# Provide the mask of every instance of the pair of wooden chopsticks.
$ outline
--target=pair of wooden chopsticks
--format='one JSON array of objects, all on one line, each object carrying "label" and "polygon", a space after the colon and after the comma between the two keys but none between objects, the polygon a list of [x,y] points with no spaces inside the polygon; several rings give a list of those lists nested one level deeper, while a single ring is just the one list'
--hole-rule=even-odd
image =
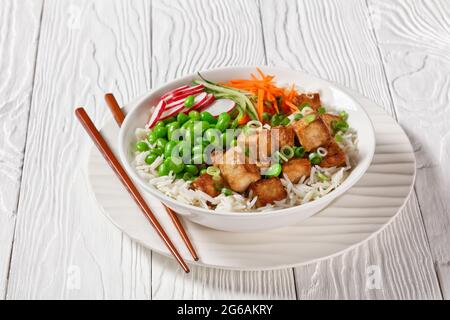
[{"label": "pair of wooden chopsticks", "polygon": [[[179,233],[194,260],[198,261],[199,259],[195,250],[183,226],[176,213],[171,209],[163,204],[167,212]],[[117,123],[120,128],[125,118],[125,115],[119,105],[117,101],[112,93],[107,93],[105,96],[105,100]]]},{"label": "pair of wooden chopsticks", "polygon": [[[75,110],[75,114],[99,150],[125,187],[142,211],[147,219],[161,238],[169,250],[186,273],[190,272],[189,268],[168,236],[138,190],[100,133],[84,109],[81,107]],[[176,227],[182,237],[194,259],[198,260],[197,255],[178,218],[172,210],[166,207],[166,208]],[[107,101],[111,101],[111,97],[115,102],[114,107],[110,107],[113,112],[115,119],[120,125],[125,118],[113,96],[112,96],[105,97]]]}]

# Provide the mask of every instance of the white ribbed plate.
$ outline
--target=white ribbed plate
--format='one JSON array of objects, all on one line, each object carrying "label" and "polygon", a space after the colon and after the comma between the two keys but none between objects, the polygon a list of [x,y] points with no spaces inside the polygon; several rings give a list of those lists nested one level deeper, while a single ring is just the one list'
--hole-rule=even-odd
[{"label": "white ribbed plate", "polygon": [[[248,233],[231,233],[210,229],[185,220],[184,225],[200,257],[200,261],[194,264],[228,269],[251,270],[272,269],[296,266],[331,256],[349,249],[373,236],[387,225],[403,206],[411,191],[415,176],[415,160],[411,144],[400,126],[383,109],[367,99],[349,92],[356,99],[364,106],[372,120],[376,135],[376,148],[373,161],[367,172],[357,184],[323,211],[297,225],[269,231]],[[96,198],[107,217],[120,229],[134,240],[155,251],[166,255],[170,255],[161,241],[98,151],[94,148],[90,156],[88,165],[89,179]],[[149,196],[147,200],[150,206],[187,261],[193,263],[190,256],[167,214],[156,198]],[[113,149],[117,143],[118,128],[112,119],[102,128],[102,133]]]}]

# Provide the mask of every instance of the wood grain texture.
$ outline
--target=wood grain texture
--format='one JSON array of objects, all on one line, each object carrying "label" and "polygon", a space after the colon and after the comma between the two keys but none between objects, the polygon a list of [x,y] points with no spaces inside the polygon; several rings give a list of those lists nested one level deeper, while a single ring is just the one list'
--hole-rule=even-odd
[{"label": "wood grain texture", "polygon": [[150,28],[151,8],[147,1],[77,1],[67,2],[45,0],[38,53],[36,72],[27,140],[22,189],[20,195],[16,230],[7,299],[26,298],[38,299],[49,298],[151,298],[151,253],[137,245],[124,236],[100,213],[87,185],[85,169],[87,157],[92,144],[74,116],[73,109],[78,105],[84,105],[97,124],[101,124],[109,111],[102,100],[105,92],[115,92],[120,101],[127,101],[150,88],[150,69],[151,41]]},{"label": "wood grain texture", "polygon": [[[355,89],[386,108],[389,113],[394,114],[391,98],[366,4],[361,1],[287,1],[277,1],[269,2],[261,1],[262,18],[265,22],[264,34],[269,65],[286,66],[306,71]],[[299,298],[331,298],[338,299],[371,298],[399,299],[404,298],[416,298],[439,299],[441,296],[416,197],[412,197],[407,206],[393,223],[377,237],[360,247],[341,256],[313,265],[296,269],[297,290]],[[382,274],[383,286],[381,290],[366,290],[366,267],[372,264],[378,265]]]},{"label": "wood grain texture", "polygon": [[7,0],[1,2],[0,11],[0,131],[0,264],[0,298],[5,297],[16,218],[25,144],[33,81],[42,7],[42,1],[21,1]]},{"label": "wood grain texture", "polygon": [[450,2],[445,0],[421,1],[368,1],[371,17],[374,22],[374,29],[381,51],[389,85],[398,119],[406,131],[415,147],[418,168],[416,184],[416,189],[431,249],[444,297],[450,300],[450,159]]},{"label": "wood grain texture", "polygon": [[[158,1],[152,1],[153,25],[158,27],[153,34],[153,64],[152,77],[154,86],[158,86],[171,79],[203,69],[229,65],[242,65],[263,64],[265,59],[258,5],[256,1],[208,1],[204,0],[190,1]],[[175,298],[192,299],[263,298],[278,298],[291,299],[296,298],[292,270],[257,272],[235,272],[212,269],[193,267],[190,275],[181,275],[173,260],[154,254],[152,270],[153,297],[157,299],[170,299]]]}]

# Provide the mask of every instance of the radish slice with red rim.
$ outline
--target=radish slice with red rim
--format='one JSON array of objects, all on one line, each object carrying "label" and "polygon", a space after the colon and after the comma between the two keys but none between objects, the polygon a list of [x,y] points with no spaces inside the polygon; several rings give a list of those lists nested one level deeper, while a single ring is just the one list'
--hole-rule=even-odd
[{"label": "radish slice with red rim", "polygon": [[186,85],[182,85],[184,86],[179,87],[168,92],[161,96],[160,100],[164,100],[166,98],[170,95],[172,95],[182,90],[189,88],[190,87]]},{"label": "radish slice with red rim", "polygon": [[150,118],[148,122],[146,127],[148,128],[152,128],[154,126],[161,116],[161,115],[164,111],[167,104],[166,103],[164,100],[161,100],[157,105]]},{"label": "radish slice with red rim", "polygon": [[202,85],[195,85],[197,86],[189,87],[187,88],[174,93],[166,97],[165,100],[170,104],[176,101],[187,97],[191,95],[195,95],[200,93],[204,90],[204,86]]},{"label": "radish slice with red rim", "polygon": [[195,108],[195,110],[200,111],[201,111],[207,107],[212,103],[214,102],[215,98],[213,94],[208,94],[206,98],[202,103],[198,104]]},{"label": "radish slice with red rim", "polygon": [[234,110],[236,106],[235,102],[233,100],[227,99],[218,99],[213,102],[202,108],[201,107],[201,111],[206,111],[210,113],[212,115],[216,117],[220,115],[221,113],[225,112],[229,113]]},{"label": "radish slice with red rim", "polygon": [[184,101],[183,99],[183,103],[177,105],[170,108],[166,108],[164,112],[161,115],[160,120],[163,120],[170,117],[182,112],[188,114],[191,110],[195,110],[197,106],[199,106],[204,105],[207,100],[211,98],[209,96],[207,93],[203,92],[195,97],[194,103],[193,107],[187,109],[184,105]]},{"label": "radish slice with red rim", "polygon": [[176,115],[181,112],[185,109],[184,105],[179,105],[179,106],[171,108],[171,109],[166,110],[162,113],[160,118],[159,119],[159,120],[163,120]]},{"label": "radish slice with red rim", "polygon": [[[206,92],[202,92],[196,96],[195,97],[193,106],[190,108],[195,108],[207,98],[207,94]],[[173,108],[179,107],[180,106],[185,104],[186,98],[185,98],[174,101],[166,106],[165,110],[169,110]]]}]

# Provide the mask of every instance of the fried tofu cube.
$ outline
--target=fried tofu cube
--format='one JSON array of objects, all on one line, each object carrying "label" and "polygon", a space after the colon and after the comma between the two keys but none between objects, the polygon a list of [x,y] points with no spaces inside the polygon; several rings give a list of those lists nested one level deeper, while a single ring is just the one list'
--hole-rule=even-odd
[{"label": "fried tofu cube", "polygon": [[219,195],[223,186],[223,182],[214,180],[212,176],[206,173],[204,173],[198,177],[192,182],[192,186],[195,190],[199,190],[204,192],[210,196],[215,197]]},{"label": "fried tofu cube", "polygon": [[250,184],[261,179],[260,171],[256,164],[250,163],[248,159],[241,151],[238,147],[233,147],[228,150],[220,159],[221,161],[214,164],[218,166],[225,181],[233,191],[240,192],[246,191]]},{"label": "fried tofu cube", "polygon": [[307,159],[295,158],[297,159],[292,159],[282,165],[282,171],[288,178],[294,184],[299,182],[300,181],[302,177],[307,177],[306,178],[310,176],[311,166],[310,161]]},{"label": "fried tofu cube", "polygon": [[333,135],[333,130],[332,125],[333,121],[337,121],[341,119],[339,116],[331,114],[326,113],[326,114],[321,115],[320,117],[326,125],[329,130],[330,134]]},{"label": "fried tofu cube", "polygon": [[234,191],[238,192],[242,192],[246,191],[250,184],[261,179],[260,172],[258,168],[255,164],[223,164],[218,166],[226,182],[230,187]]},{"label": "fried tofu cube", "polygon": [[319,165],[319,166],[324,168],[335,167],[340,167],[346,165],[346,157],[344,151],[333,141],[328,144],[325,148],[327,150],[327,154],[323,159]]},{"label": "fried tofu cube", "polygon": [[287,193],[279,178],[277,177],[273,177],[268,179],[262,179],[251,184],[250,189],[253,193],[253,196],[257,196],[256,207],[262,207],[268,204],[272,204],[276,201],[284,200],[287,196]]},{"label": "fried tofu cube", "polygon": [[326,125],[322,119],[316,116],[315,115],[315,120],[308,123],[305,117],[292,123],[292,126],[296,134],[299,141],[304,148],[308,152],[328,143],[330,141],[331,137],[330,133]]},{"label": "fried tofu cube", "polygon": [[271,129],[272,130],[265,129],[259,130],[256,132],[247,135],[243,133],[238,137],[238,145],[242,148],[247,148],[249,151],[250,158],[265,161],[275,151],[286,145],[292,146],[294,145],[295,135],[291,126],[278,126]]},{"label": "fried tofu cube", "polygon": [[278,140],[278,147],[280,148],[287,145],[289,146],[293,146],[295,137],[293,128],[290,126],[277,126],[272,128],[272,130],[276,132],[273,133],[273,138]]},{"label": "fried tofu cube", "polygon": [[318,109],[321,105],[320,94],[318,93],[305,94],[301,94],[294,97],[292,101],[296,106],[300,106],[305,103],[309,104],[313,110],[317,111]]}]

